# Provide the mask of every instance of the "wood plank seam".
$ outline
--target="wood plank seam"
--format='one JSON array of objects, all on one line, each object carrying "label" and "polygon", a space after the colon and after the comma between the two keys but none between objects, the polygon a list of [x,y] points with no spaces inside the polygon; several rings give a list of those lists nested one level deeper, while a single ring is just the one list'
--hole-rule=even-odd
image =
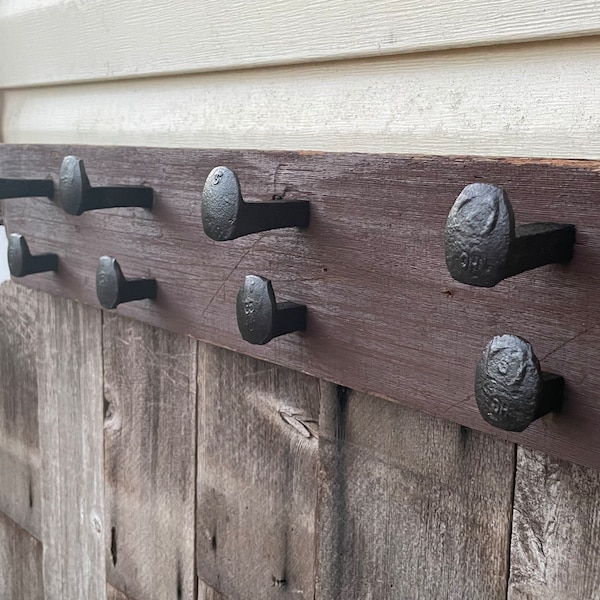
[{"label": "wood plank seam", "polygon": [[509,525],[508,538],[509,542],[506,549],[507,553],[506,560],[507,567],[505,581],[505,596],[506,600],[509,598],[510,584],[512,550],[513,529],[515,505],[515,499],[517,480],[517,473],[518,465],[517,460],[518,444],[513,444],[513,473],[511,483],[511,503],[510,501],[511,511]]},{"label": "wood plank seam", "polygon": [[444,598],[451,600],[478,598],[505,600],[510,521],[512,517],[511,481],[514,477],[514,445],[376,398],[323,382],[320,452],[319,556],[318,597],[324,600],[361,600],[365,598]]}]

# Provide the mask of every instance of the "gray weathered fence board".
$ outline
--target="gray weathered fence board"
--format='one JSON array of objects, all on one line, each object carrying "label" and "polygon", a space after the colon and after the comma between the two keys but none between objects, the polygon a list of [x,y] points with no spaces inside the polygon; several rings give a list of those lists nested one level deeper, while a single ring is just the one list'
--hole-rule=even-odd
[{"label": "gray weathered fence board", "polygon": [[36,361],[38,294],[10,282],[0,285],[0,510],[7,514],[10,518],[37,538],[41,540],[40,508],[38,411]]},{"label": "gray weathered fence board", "polygon": [[101,311],[67,299],[39,294],[38,385],[41,463],[43,567],[45,593],[48,600],[65,599],[105,600],[104,525],[102,350]]},{"label": "gray weathered fence board", "polygon": [[514,459],[514,445],[388,402],[325,383],[322,387],[320,430],[320,492],[319,525],[320,547],[319,600],[414,599],[430,600],[434,598],[504,600],[506,596]]},{"label": "gray weathered fence board", "polygon": [[197,344],[195,340],[109,313],[104,314],[104,389],[106,405],[105,432],[105,469],[107,577],[110,584],[128,595],[145,600],[194,600],[195,586],[194,542],[196,433],[196,394]]},{"label": "gray weathered fence board", "polygon": [[197,570],[199,578],[231,600],[298,598],[313,598],[315,567],[315,520],[317,484],[319,385],[313,378],[222,349],[201,344],[199,360],[197,533]]},{"label": "gray weathered fence board", "polygon": [[541,599],[564,600],[595,600],[600,598],[600,473],[596,471],[554,459],[535,451],[519,448],[518,453],[514,504],[511,552],[511,567],[508,600],[534,600]]},{"label": "gray weathered fence board", "polygon": [[0,511],[0,600],[44,600],[42,569],[42,543],[32,536],[24,529],[20,527]]},{"label": "gray weathered fence board", "polygon": [[[28,292],[11,284],[0,287],[0,376],[0,414],[18,414],[16,421],[4,417],[0,453],[17,433],[23,458],[0,474],[1,487],[13,485],[41,451],[41,543],[6,515],[0,513],[0,600],[30,599],[145,600],[152,598],[177,598],[177,566],[181,567],[181,599],[197,586],[198,600],[244,600],[305,597],[323,600],[469,599],[572,600],[600,598],[600,473],[519,448],[515,467],[515,446],[395,404],[341,388],[279,367],[110,314],[101,326],[101,312],[61,298]],[[111,564],[111,527],[116,531],[117,566]],[[34,441],[38,395],[40,450]],[[194,493],[198,493],[198,512],[194,518]],[[106,585],[105,549],[109,567]],[[107,479],[104,515],[104,475]]]}]

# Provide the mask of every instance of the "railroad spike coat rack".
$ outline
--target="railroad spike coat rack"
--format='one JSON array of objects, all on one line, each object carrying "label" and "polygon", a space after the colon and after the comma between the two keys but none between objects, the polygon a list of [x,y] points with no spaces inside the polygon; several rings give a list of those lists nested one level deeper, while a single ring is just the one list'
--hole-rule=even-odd
[{"label": "railroad spike coat rack", "polygon": [[[118,311],[133,318],[220,345],[388,399],[591,466],[600,467],[600,370],[597,366],[600,326],[595,300],[600,282],[600,170],[594,161],[527,160],[185,149],[2,145],[0,149],[0,194],[5,224],[10,234],[9,258],[13,275],[24,285]],[[522,221],[534,225],[515,225],[514,211]]]}]

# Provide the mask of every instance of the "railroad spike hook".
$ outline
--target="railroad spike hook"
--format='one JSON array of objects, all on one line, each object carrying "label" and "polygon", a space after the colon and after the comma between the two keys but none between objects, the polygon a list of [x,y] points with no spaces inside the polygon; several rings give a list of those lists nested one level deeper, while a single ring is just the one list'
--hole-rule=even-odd
[{"label": "railroad spike hook", "polygon": [[117,207],[139,207],[151,209],[153,205],[153,189],[145,186],[128,186],[124,185],[95,187],[91,185],[85,169],[83,160],[74,156],[68,156],[63,159],[60,171],[58,190],[58,195],[63,208],[68,214],[78,216],[87,211]]},{"label": "railroad spike hook", "polygon": [[236,310],[238,326],[243,339],[252,344],[262,345],[267,343],[276,337],[296,331],[304,331],[306,327],[306,306],[290,302],[277,303],[271,281],[265,278],[255,275],[247,275],[237,297]]},{"label": "railroad spike hook", "polygon": [[575,226],[570,224],[538,223],[516,226],[513,210],[506,193],[502,188],[490,184],[476,183],[465,187],[455,202],[448,216],[445,232],[445,256],[448,269],[453,278],[462,283],[475,286],[492,287],[504,279],[550,263],[566,263],[572,259],[575,240]]},{"label": "railroad spike hook", "polygon": [[487,345],[477,365],[475,380],[475,396],[477,405],[484,420],[494,426],[503,430],[521,432],[535,420],[550,412],[555,412],[560,409],[564,396],[564,378],[558,375],[542,372],[539,362],[530,343],[521,337],[509,334],[494,337]]},{"label": "railroad spike hook", "polygon": [[0,199],[30,197],[46,197],[52,199],[54,195],[54,182],[50,179],[20,179],[0,178]]},{"label": "railroad spike hook", "polygon": [[13,233],[9,236],[8,245],[8,261],[10,273],[14,277],[21,277],[32,274],[58,270],[58,255],[53,253],[46,253],[33,256],[23,235],[17,233]]},{"label": "railroad spike hook", "polygon": [[202,194],[201,212],[204,231],[212,239],[216,241],[232,240],[249,234],[278,228],[297,227],[308,228],[310,217],[310,202],[302,200],[259,202],[244,202],[236,173],[226,167],[218,166],[211,171],[206,180]]},{"label": "railroad spike hook", "polygon": [[102,256],[99,260],[96,272],[96,288],[98,300],[103,307],[109,309],[113,309],[122,303],[145,299],[156,299],[157,293],[157,283],[155,279],[143,279],[127,280],[124,275],[118,262],[115,258],[108,256]]}]

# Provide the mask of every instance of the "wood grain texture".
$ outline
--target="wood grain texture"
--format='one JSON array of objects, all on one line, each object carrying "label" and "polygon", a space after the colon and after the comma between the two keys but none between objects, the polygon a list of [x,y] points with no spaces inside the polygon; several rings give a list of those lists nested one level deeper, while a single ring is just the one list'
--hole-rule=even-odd
[{"label": "wood grain texture", "polygon": [[166,4],[158,0],[121,2],[110,0],[101,3],[77,0],[51,0],[24,3],[18,0],[5,0],[0,8],[0,55],[11,56],[0,67],[0,88],[115,78],[125,78],[281,64],[334,60],[420,51],[599,34],[600,18],[594,0],[571,0],[568,4],[557,0],[495,0],[452,0],[424,3],[417,0],[346,2],[342,0],[312,0],[303,4],[292,0],[258,0],[250,4],[236,0],[203,3],[200,9],[193,0],[182,0]]},{"label": "wood grain texture", "polygon": [[0,510],[37,539],[41,539],[40,512],[40,459],[38,425],[38,402],[36,360],[37,333],[37,294],[20,286],[5,281],[0,288]]},{"label": "wood grain texture", "polygon": [[104,549],[104,521],[102,344],[101,311],[72,301],[43,294],[39,297],[38,386],[41,463],[43,566],[45,593],[47,598],[103,600],[106,596]]},{"label": "wood grain texture", "polygon": [[469,598],[504,599],[506,595],[515,452],[512,444],[422,414],[376,398],[367,396],[324,382],[322,388],[320,427],[319,553],[318,598],[325,600],[360,600],[367,598],[385,600],[445,598],[451,600]]},{"label": "wood grain texture", "polygon": [[0,600],[44,600],[44,590],[42,572],[42,543],[27,532],[0,511]]},{"label": "wood grain texture", "polygon": [[[157,192],[155,210],[114,209],[70,217],[51,201],[37,199],[9,200],[4,203],[7,229],[25,234],[33,252],[56,251],[62,258],[59,273],[23,277],[22,284],[97,305],[94,280],[98,257],[107,253],[116,256],[128,277],[152,276],[158,279],[158,299],[119,306],[119,313],[363,391],[389,398],[482,431],[487,431],[589,466],[600,466],[600,408],[597,402],[600,368],[595,358],[600,347],[600,334],[595,299],[600,280],[600,222],[597,209],[600,180],[597,162],[511,159],[504,160],[348,154],[282,153],[101,147],[7,146],[0,147],[3,171],[8,176],[54,176],[64,154],[75,153],[84,158],[93,184],[151,184]],[[447,213],[463,187],[476,180],[502,185],[512,199],[518,223],[553,220],[577,225],[575,257],[568,266],[552,265],[508,279],[492,289],[473,288],[453,281],[445,268],[443,241]],[[540,420],[520,434],[506,434],[483,423],[473,398],[474,367],[486,344],[495,334],[512,333],[529,339],[545,370],[565,376],[569,398],[561,415]],[[245,237],[229,243],[211,242],[201,229],[200,194],[207,172],[222,163],[237,171],[247,200],[308,199],[311,203],[311,225],[306,231],[280,230]],[[252,273],[272,278],[277,298],[308,305],[308,331],[284,336],[265,346],[251,346],[240,338],[235,317],[235,298],[246,274]]]},{"label": "wood grain texture", "polygon": [[508,600],[535,600],[539,599],[566,600],[600,598],[600,472],[561,461],[555,460],[541,453],[520,448],[518,452],[511,550],[511,567]]},{"label": "wood grain texture", "polygon": [[203,344],[199,359],[198,450],[197,527],[197,576],[230,600],[297,598],[313,598],[315,573],[315,520],[317,485],[319,389],[317,380],[225,350]]},{"label": "wood grain texture", "polygon": [[198,596],[197,600],[227,600],[224,596],[209,586],[201,580],[198,580]]},{"label": "wood grain texture", "polygon": [[[600,117],[597,91],[600,86],[600,37],[585,39],[366,60],[208,74],[186,77],[164,77],[144,80],[6,91],[2,125],[4,142],[129,145],[218,148],[247,148],[354,152],[504,156],[600,158],[600,138],[597,127]],[[456,7],[471,3],[456,0]],[[74,50],[61,39],[61,47]],[[247,44],[239,46],[246,53]],[[485,2],[496,7],[498,2]]]},{"label": "wood grain texture", "polygon": [[195,566],[194,561],[196,438],[196,340],[178,335],[106,312],[103,327],[104,353],[105,439],[106,564],[108,583],[130,596],[146,600],[195,600]]}]

